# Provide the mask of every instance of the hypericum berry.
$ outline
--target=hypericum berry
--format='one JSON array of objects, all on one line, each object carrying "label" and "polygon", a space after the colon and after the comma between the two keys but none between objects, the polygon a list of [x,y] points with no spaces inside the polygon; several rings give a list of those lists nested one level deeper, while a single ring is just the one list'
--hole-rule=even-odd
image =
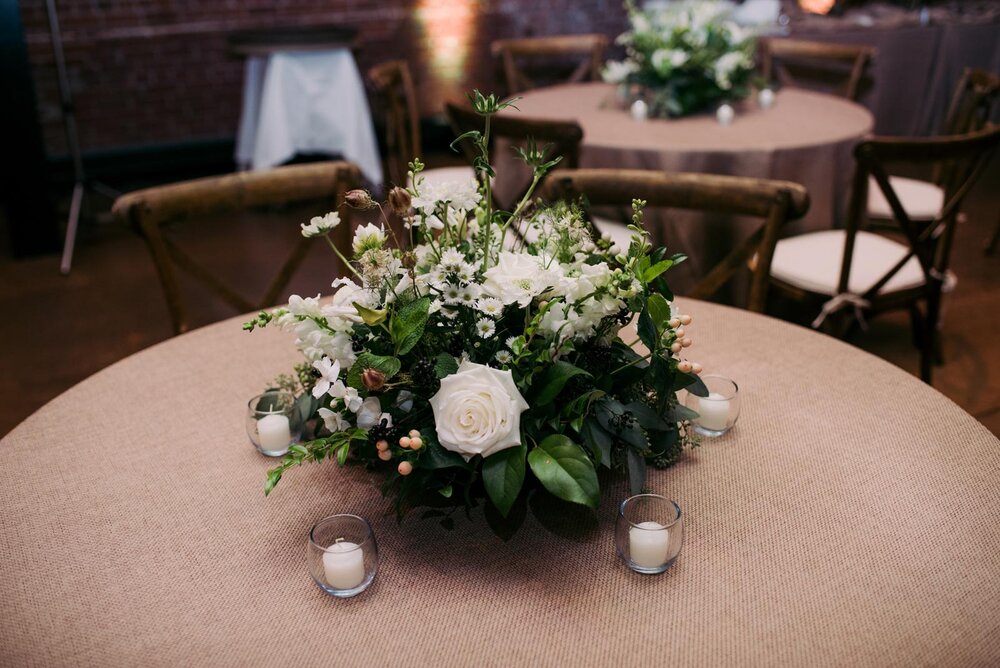
[{"label": "hypericum berry", "polygon": [[671,352],[675,353],[679,353],[680,352],[682,348],[682,344],[679,342],[674,342],[671,346]]},{"label": "hypericum berry", "polygon": [[399,446],[403,448],[411,448],[411,438],[406,436],[399,438]]},{"label": "hypericum berry", "polygon": [[686,360],[685,360],[678,363],[677,368],[679,372],[686,373],[690,373],[693,368],[693,364]]},{"label": "hypericum berry", "polygon": [[389,445],[387,441],[383,440],[376,441],[376,446],[377,450],[381,451],[385,451],[389,449]]},{"label": "hypericum berry", "polygon": [[400,475],[406,476],[413,472],[413,467],[411,463],[407,461],[401,461],[398,466],[397,469]]},{"label": "hypericum berry", "polygon": [[681,324],[686,326],[691,324],[693,318],[689,315],[682,315],[679,319]]},{"label": "hypericum berry", "polygon": [[416,429],[413,429],[409,431],[408,435],[412,438],[416,438],[420,436],[420,431]]},{"label": "hypericum berry", "polygon": [[701,364],[697,363],[692,363],[692,369],[693,373],[698,374],[700,374],[703,370],[703,368]]},{"label": "hypericum berry", "polygon": [[383,461],[389,461],[392,457],[391,451],[387,450],[379,450],[378,455],[379,459]]},{"label": "hypericum berry", "polygon": [[410,439],[410,447],[414,450],[419,450],[423,445],[423,440],[419,437],[415,437]]},{"label": "hypericum berry", "polygon": [[681,323],[680,319],[676,318],[673,318],[668,321],[668,325],[669,325],[671,329],[675,329],[679,327]]}]

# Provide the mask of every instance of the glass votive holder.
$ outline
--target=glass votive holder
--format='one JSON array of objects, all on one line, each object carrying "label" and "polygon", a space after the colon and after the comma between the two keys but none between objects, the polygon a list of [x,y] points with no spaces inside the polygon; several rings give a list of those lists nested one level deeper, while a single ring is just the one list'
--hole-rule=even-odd
[{"label": "glass votive holder", "polygon": [[292,393],[284,390],[270,390],[251,399],[248,403],[246,422],[246,429],[250,440],[259,452],[268,456],[276,457],[286,455],[290,446],[301,438],[304,424]]},{"label": "glass votive holder", "polygon": [[620,506],[615,529],[617,551],[620,557],[631,570],[645,574],[655,574],[664,572],[673,564],[680,552],[683,540],[683,525],[680,507],[673,501],[656,494],[642,494],[626,498]]},{"label": "glass votive holder", "polygon": [[323,518],[310,529],[307,547],[307,563],[310,574],[320,589],[333,596],[341,598],[353,597],[367,589],[374,579],[378,566],[378,551],[373,531],[366,519],[350,514],[338,514]]},{"label": "glass votive holder", "polygon": [[740,398],[737,384],[729,378],[719,375],[704,375],[701,379],[709,391],[708,397],[699,397],[689,392],[685,402],[686,407],[697,412],[699,416],[693,419],[692,423],[696,432],[704,436],[715,437],[725,434],[735,425],[740,413]]}]

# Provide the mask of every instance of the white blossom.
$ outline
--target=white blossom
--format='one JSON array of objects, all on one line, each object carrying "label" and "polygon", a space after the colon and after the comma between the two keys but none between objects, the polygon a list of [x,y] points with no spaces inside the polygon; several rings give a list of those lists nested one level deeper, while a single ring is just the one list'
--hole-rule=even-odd
[{"label": "white blossom", "polygon": [[340,218],[338,212],[330,212],[322,216],[312,217],[309,223],[301,225],[303,237],[314,237],[324,235],[336,227],[340,224]]},{"label": "white blossom", "polygon": [[313,363],[313,367],[320,372],[320,378],[316,380],[313,388],[312,393],[315,398],[319,398],[328,393],[333,385],[339,382],[338,379],[341,367],[338,361],[333,361],[328,357],[325,357]]}]

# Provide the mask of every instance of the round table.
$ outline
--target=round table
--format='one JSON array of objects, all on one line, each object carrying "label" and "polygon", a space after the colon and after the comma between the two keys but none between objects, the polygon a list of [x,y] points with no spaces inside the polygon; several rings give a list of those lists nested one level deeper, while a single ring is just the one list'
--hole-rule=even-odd
[{"label": "round table", "polygon": [[[854,167],[852,151],[857,142],[872,130],[874,120],[868,109],[840,97],[792,88],[778,90],[772,107],[764,111],[752,99],[736,105],[736,117],[730,126],[719,125],[713,112],[676,119],[634,120],[617,98],[617,87],[611,84],[589,83],[553,86],[527,92],[515,103],[518,109],[502,112],[531,118],[576,120],[583,129],[580,168],[624,168],[684,172],[698,172],[793,181],[801,184],[809,190],[811,206],[804,218],[785,227],[786,235],[831,228],[844,223]],[[725,217],[688,216],[650,212],[645,221],[659,242],[689,254],[692,260],[672,273],[672,283],[682,291],[707,271],[756,227]],[[499,153],[499,174],[519,168],[507,152]],[[516,183],[526,180],[518,173]]]},{"label": "round table", "polygon": [[[269,499],[262,495],[265,471],[276,463],[254,452],[243,430],[245,401],[297,360],[287,335],[274,331],[243,333],[238,318],[207,327],[145,350],[97,374],[52,401],[0,441],[0,555],[4,621],[0,626],[0,663],[54,665],[388,665],[656,665],[742,665],[997,664],[1000,657],[1000,441],[940,393],[885,362],[830,338],[771,319],[721,306],[681,300],[682,309],[694,315],[695,358],[740,382],[743,416],[730,435],[704,443],[672,469],[651,472],[649,486],[679,501],[686,518],[686,543],[677,563],[662,577],[628,572],[613,552],[613,516],[624,487],[606,487],[597,520],[569,514],[548,533],[533,515],[507,543],[491,534],[480,510],[452,515],[453,531],[417,512],[398,523],[374,473],[327,463],[291,470]],[[373,587],[355,599],[336,600],[320,592],[305,570],[305,532],[314,521],[333,512],[356,512],[373,522],[383,560]]]}]

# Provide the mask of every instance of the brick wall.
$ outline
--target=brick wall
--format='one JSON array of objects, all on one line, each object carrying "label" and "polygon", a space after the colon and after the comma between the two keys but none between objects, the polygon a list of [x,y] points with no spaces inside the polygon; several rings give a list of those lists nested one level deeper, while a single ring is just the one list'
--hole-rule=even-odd
[{"label": "brick wall", "polygon": [[[88,150],[232,137],[237,127],[241,99],[242,61],[227,52],[226,36],[229,31],[275,25],[335,24],[357,28],[359,39],[358,64],[362,70],[382,60],[404,57],[412,63],[424,113],[438,111],[443,97],[475,86],[488,90],[496,85],[488,48],[490,40],[500,37],[601,31],[613,37],[624,29],[625,17],[619,0],[57,0],[69,74],[75,97],[82,147]],[[22,0],[21,11],[34,75],[47,151],[58,155],[66,150],[58,104],[57,79],[43,0]],[[464,61],[453,57],[452,49],[468,51]]]}]

